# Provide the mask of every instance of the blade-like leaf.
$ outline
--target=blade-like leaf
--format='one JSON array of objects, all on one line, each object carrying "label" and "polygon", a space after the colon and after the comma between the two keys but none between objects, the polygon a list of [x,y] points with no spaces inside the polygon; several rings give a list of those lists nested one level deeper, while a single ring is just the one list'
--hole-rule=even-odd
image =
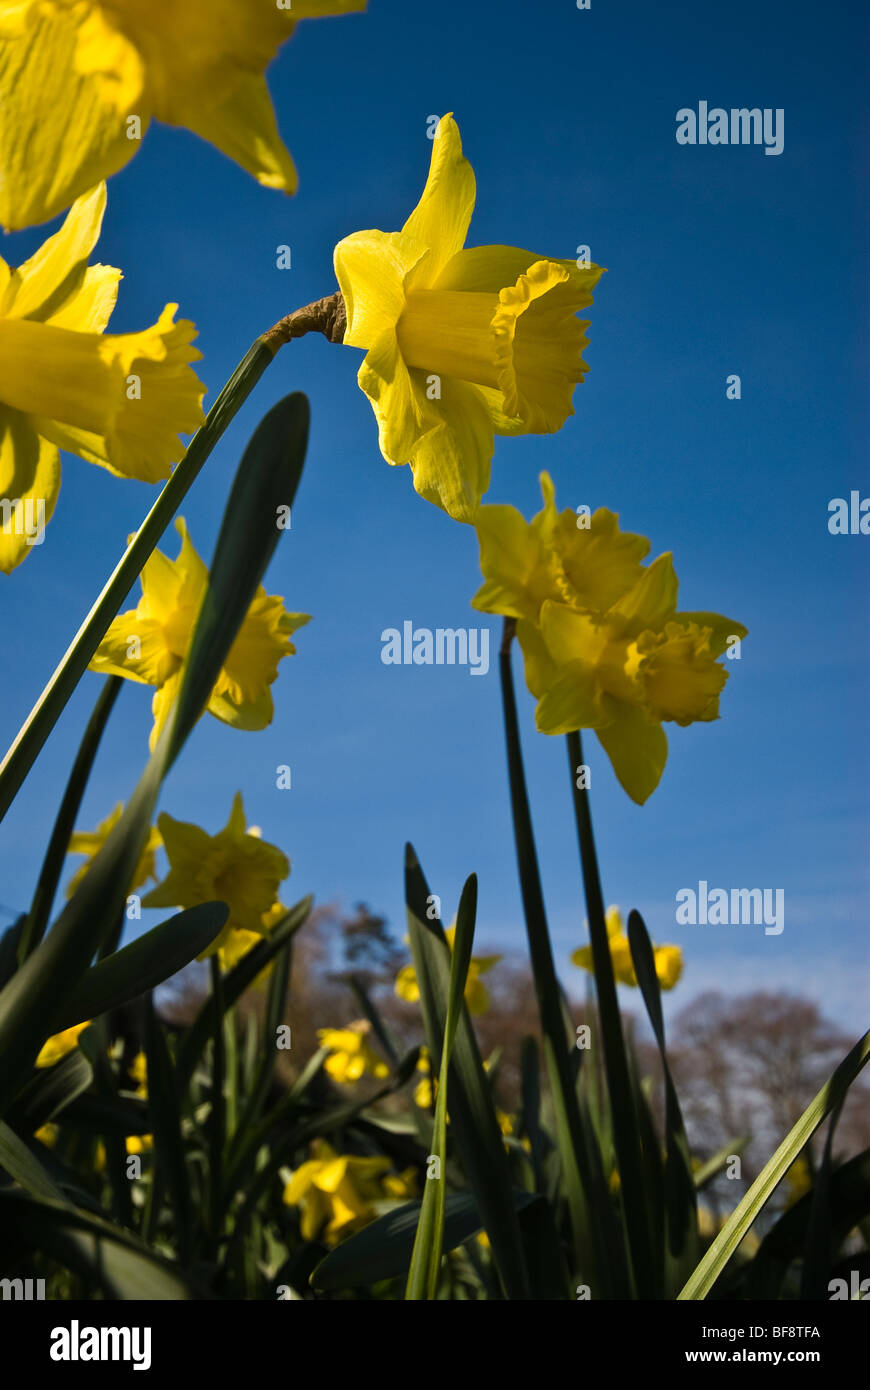
[{"label": "blade-like leaf", "polygon": [[666,1052],[663,1012],[652,944],[643,918],[633,909],[628,916],[628,938],[635,972],[660,1055],[665,1085],[665,1144],[664,1189],[667,1242],[665,1255],[667,1280],[666,1291],[671,1296],[679,1289],[697,1262],[699,1250],[696,1188],[692,1172],[690,1151],[678,1098]]},{"label": "blade-like leaf", "polygon": [[[310,1280],[312,1287],[325,1291],[367,1286],[391,1278],[405,1275],[409,1267],[420,1215],[421,1202],[415,1201],[390,1211],[344,1241],[317,1266]],[[467,1192],[453,1192],[446,1196],[443,1240],[446,1251],[454,1249],[483,1229],[481,1213],[472,1195]],[[511,1195],[518,1213],[538,1200],[533,1194],[515,1191]]]},{"label": "blade-like leaf", "polygon": [[[457,924],[450,964],[447,1010],[442,1024],[443,1036],[433,1130],[432,1152],[428,1158],[437,1160],[437,1172],[430,1172],[427,1165],[427,1177],[405,1295],[407,1300],[435,1299],[441,1264],[444,1221],[447,1154],[447,1099],[449,1070],[471,957],[477,902],[477,876],[471,875],[463,889],[457,915]],[[419,950],[413,954],[422,972],[426,969],[425,954]]]},{"label": "blade-like leaf", "polygon": [[[466,1007],[462,1006],[449,1082],[451,1123],[467,1178],[483,1215],[495,1260],[509,1298],[528,1299],[530,1294],[512,1189],[510,1170],[486,1075]],[[446,1017],[449,993],[449,953],[441,923],[428,917],[432,898],[414,850],[409,844],[406,848],[406,897],[410,939],[430,1057],[440,1057],[443,1040],[442,1020]]]},{"label": "blade-like leaf", "polygon": [[225,925],[229,910],[223,902],[209,902],[180,912],[90,968],[61,1004],[50,1031],[57,1032],[84,1020],[95,1018],[148,992],[169,978],[206,950]]},{"label": "blade-like leaf", "polygon": [[700,1300],[705,1298],[761,1210],[793,1161],[821,1123],[843,1100],[850,1086],[870,1058],[870,1033],[868,1031],[847,1055],[798,1120],[727,1220],[678,1296],[679,1300]]}]

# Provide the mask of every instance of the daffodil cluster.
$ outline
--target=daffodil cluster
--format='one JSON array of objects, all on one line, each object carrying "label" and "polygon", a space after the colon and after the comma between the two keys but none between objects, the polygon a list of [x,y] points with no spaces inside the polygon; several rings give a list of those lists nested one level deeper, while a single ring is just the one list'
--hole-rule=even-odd
[{"label": "daffodil cluster", "polygon": [[[471,1014],[482,1014],[488,1010],[490,1002],[488,991],[480,977],[494,967],[501,959],[500,954],[489,956],[472,956],[470,961],[464,995],[466,1006]],[[401,968],[396,978],[394,987],[396,995],[407,1002],[417,1002],[420,997],[419,987],[414,966],[409,964]],[[456,928],[455,923],[444,931],[451,951],[453,950]]]},{"label": "daffodil cluster", "polygon": [[642,562],[651,547],[647,538],[620,530],[616,514],[602,507],[587,517],[568,510],[557,512],[552,479],[541,474],[544,508],[528,523],[512,505],[486,505],[480,509],[476,524],[484,582],[472,601],[476,609],[513,618],[524,656],[527,685],[537,700],[536,724],[547,735],[593,728],[609,758],[619,781],[632,799],[643,804],[658,784],[668,756],[664,722],[682,725],[719,718],[719,698],[728,675],[718,658],[747,634],[744,625],[715,613],[677,610],[678,582],[670,553],[663,554],[645,568]]}]

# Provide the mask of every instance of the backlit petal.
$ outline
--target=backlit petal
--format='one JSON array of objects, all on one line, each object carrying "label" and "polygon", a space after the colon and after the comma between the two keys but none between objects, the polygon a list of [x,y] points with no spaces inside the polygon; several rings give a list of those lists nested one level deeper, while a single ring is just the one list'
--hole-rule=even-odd
[{"label": "backlit petal", "polygon": [[18,412],[0,406],[0,570],[7,575],[44,541],[43,526],[52,516],[60,489],[61,471],[57,448],[36,433],[31,422]]},{"label": "backlit petal", "polygon": [[606,697],[604,703],[611,720],[606,726],[597,730],[597,735],[609,758],[617,777],[627,794],[638,804],[643,804],[658,786],[667,758],[667,738],[659,722],[641,707]]},{"label": "backlit petal", "polygon": [[432,284],[441,270],[463,246],[475,203],[475,178],[471,166],[463,156],[460,134],[452,114],[446,114],[440,121],[433,139],[429,175],[418,205],[404,224],[403,231],[431,249],[433,254],[426,267],[426,283]]}]

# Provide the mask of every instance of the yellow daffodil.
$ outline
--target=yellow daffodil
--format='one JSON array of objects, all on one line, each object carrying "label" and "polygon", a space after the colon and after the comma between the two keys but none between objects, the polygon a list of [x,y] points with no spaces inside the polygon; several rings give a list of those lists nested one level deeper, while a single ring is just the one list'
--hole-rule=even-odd
[{"label": "yellow daffodil", "polygon": [[241,932],[264,937],[275,919],[278,885],[290,872],[289,860],[278,848],[264,841],[256,827],[247,829],[241,793],[236,793],[228,824],[217,835],[211,836],[197,825],[178,821],[163,812],[157,820],[170,867],[168,874],[143,900],[144,907],[189,908],[208,901],[222,901],[229,907],[229,916],[224,928],[199,959],[218,953],[222,968],[226,968],[245,951],[237,951],[236,935]]},{"label": "yellow daffodil", "polygon": [[476,521],[484,583],[472,601],[475,608],[517,618],[517,635],[524,653],[526,684],[538,700],[536,721],[539,731],[553,735],[589,727],[596,732],[625,791],[642,804],[659,783],[668,753],[663,721],[682,725],[719,718],[719,697],[728,675],[718,660],[735,640],[746,637],[745,626],[713,612],[677,612],[678,581],[670,554],[663,554],[646,568],[640,563],[650,548],[646,538],[619,531],[617,515],[601,508],[585,519],[568,510],[557,513],[552,482],[546,474],[540,476],[545,508],[529,523],[511,506],[483,506]]},{"label": "yellow daffodil", "polygon": [[[471,956],[464,994],[465,1002],[471,1014],[477,1015],[487,1012],[490,1003],[488,991],[480,976],[494,967],[501,959],[500,954],[485,957]],[[401,968],[395,980],[395,992],[398,997],[408,1002],[417,1002],[420,997],[418,982],[413,964]],[[456,929],[455,924],[444,931],[452,952]]]},{"label": "yellow daffodil", "polygon": [[[119,802],[109,816],[100,823],[94,832],[75,831],[69,841],[68,854],[85,854],[86,860],[76,871],[66,888],[66,897],[72,897],[86,873],[93,859],[103,846],[123,813],[123,804]],[[127,889],[132,893],[152,878],[156,878],[155,867],[155,853],[162,843],[157,827],[151,827],[132,880]]]},{"label": "yellow daffodil", "polygon": [[[152,706],[154,721],[149,746],[154,747],[178,693],[182,669],[208,582],[208,570],[191,543],[183,517],[174,523],[183,541],[176,561],[155,550],[140,574],[143,594],[136,608],[115,617],[89,668],[103,674],[112,674],[157,687]],[[297,651],[288,636],[310,620],[309,615],[286,612],[281,597],[271,596],[260,586],[226,659],[207,706],[209,712],[227,724],[246,730],[262,729],[270,723],[275,712],[270,686],[277,678],[279,660]]]},{"label": "yellow daffodil", "polygon": [[127,1135],[125,1141],[125,1147],[128,1155],[139,1155],[153,1148],[153,1135],[149,1134],[142,1135]]},{"label": "yellow daffodil", "polygon": [[36,1059],[35,1064],[37,1068],[44,1068],[52,1066],[77,1047],[79,1035],[89,1026],[90,1020],[78,1024],[66,1029],[59,1033],[48,1038],[43,1045]]},{"label": "yellow daffodil", "polygon": [[385,1196],[399,1200],[409,1200],[418,1195],[418,1173],[414,1167],[409,1167],[400,1174],[387,1173],[382,1180],[383,1191]]},{"label": "yellow daffodil", "polygon": [[135,1056],[128,1069],[128,1074],[134,1084],[135,1094],[141,1098],[147,1099],[148,1095],[147,1074],[147,1060],[144,1052],[140,1050]]},{"label": "yellow daffodil", "polygon": [[[414,1100],[417,1106],[424,1109],[432,1109],[437,1092],[438,1080],[432,1076],[431,1062],[428,1048],[424,1045],[420,1050],[416,1070],[421,1073],[421,1079],[414,1088]],[[416,977],[413,985],[416,990]],[[415,997],[419,999],[419,991]]]},{"label": "yellow daffodil", "polygon": [[202,356],[191,344],[196,332],[189,320],[173,321],[177,305],[167,304],[156,325],[137,333],[114,335],[104,333],[116,300],[120,270],[88,262],[99,235],[106,200],[104,184],[75,203],[61,227],[29,260],[14,270],[0,258],[0,569],[9,574],[44,537],[44,526],[52,515],[60,488],[60,448],[123,476],[153,482],[169,476],[170,466],[184,453],[178,434],[196,429],[204,419],[201,404],[205,389],[189,365]]},{"label": "yellow daffodil", "polygon": [[380,1178],[391,1167],[389,1157],[366,1158],[348,1155],[340,1156],[322,1139],[311,1146],[315,1157],[304,1163],[294,1172],[284,1188],[283,1201],[288,1206],[302,1206],[301,1233],[305,1240],[323,1239],[330,1246],[373,1219],[375,1212],[371,1204],[381,1196]]},{"label": "yellow daffodil", "polygon": [[59,1134],[59,1125],[49,1122],[39,1127],[34,1133],[34,1138],[43,1145],[49,1148],[55,1148]]},{"label": "yellow daffodil", "polygon": [[241,165],[263,185],[292,193],[297,183],[295,167],[279,135],[264,71],[299,20],[365,10],[365,0],[271,0],[213,0],[206,6],[195,0],[20,0],[0,6],[0,225],[13,229],[42,222],[68,206],[76,196],[124,166],[135,155],[151,118],[192,130]]},{"label": "yellow daffodil", "polygon": [[[638,987],[628,939],[619,909],[615,905],[607,909],[605,918],[613,968],[616,982],[632,987]],[[681,977],[683,965],[682,951],[677,945],[663,945],[653,947],[655,970],[661,990],[671,990]],[[594,974],[593,955],[591,945],[577,949],[571,956],[572,963]]]},{"label": "yellow daffodil", "polygon": [[463,249],[475,199],[475,175],[462,153],[459,130],[451,114],[442,117],[433,141],[430,171],[422,197],[400,232],[362,231],[347,237],[335,248],[334,263],[348,318],[343,343],[368,352],[357,377],[375,412],[382,455],[392,465],[411,464],[416,491],[458,520],[470,523],[489,484],[494,435],[556,432],[572,412],[571,396],[588,369],[581,354],[587,341],[576,311],[588,307],[602,268],[499,245]]},{"label": "yellow daffodil", "polygon": [[330,1049],[330,1054],[324,1064],[325,1070],[336,1081],[342,1084],[352,1084],[368,1073],[380,1079],[389,1076],[389,1067],[374,1051],[366,1038],[372,1026],[367,1020],[358,1020],[341,1029],[320,1029],[317,1034],[320,1046]]}]

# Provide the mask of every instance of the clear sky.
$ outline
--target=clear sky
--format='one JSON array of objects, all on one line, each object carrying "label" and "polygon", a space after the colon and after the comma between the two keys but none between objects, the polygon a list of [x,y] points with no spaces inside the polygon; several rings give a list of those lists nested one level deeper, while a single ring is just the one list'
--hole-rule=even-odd
[{"label": "clear sky", "polygon": [[[812,995],[849,1030],[864,1028],[868,987],[868,537],[828,534],[828,501],[870,491],[867,461],[867,8],[862,0],[733,0],[728,6],[596,0],[583,12],[570,0],[443,0],[437,5],[371,0],[368,15],[302,23],[269,72],[280,124],[301,173],[295,198],[264,190],[209,146],[183,131],[153,126],[136,158],[112,180],[98,259],[124,269],[114,332],[150,325],[168,300],[197,323],[209,403],[253,338],[289,310],[333,291],[332,246],[354,229],[399,229],[420,193],[429,164],[428,116],[454,110],[479,187],[469,244],[506,243],[561,257],[585,243],[607,271],[589,314],[588,380],[574,394],[576,414],[557,436],[497,440],[490,501],[511,501],[528,515],[539,508],[538,472],[551,471],[560,505],[606,506],[676,560],[683,608],[720,610],[750,628],[715,724],[669,729],[671,752],[661,785],[643,809],[627,800],[593,735],[585,736],[606,900],[643,911],[654,939],[682,944],[687,964],[674,1006],[703,988],[793,990]],[[314,616],[275,684],[276,720],[266,733],[242,733],[204,717],[163,790],[162,809],[217,832],[239,788],[250,820],[292,857],[285,902],[312,890],[321,902],[367,903],[403,934],[402,850],[410,838],[449,919],[467,873],[480,875],[479,940],[521,950],[523,930],[510,827],[497,670],[476,679],[463,667],[383,666],[380,632],[407,619],[429,628],[478,625],[469,601],[480,581],[475,535],[414,494],[409,471],[382,462],[371,407],[355,384],[361,353],[311,337],[284,349],[206,467],[183,507],[196,546],[209,558],[239,452],[267,407],[293,388],[310,396],[313,419],[308,458],[292,521],[267,576],[267,589]],[[44,542],[2,586],[4,645],[0,732],[8,745],[156,492],[67,456],[60,499]],[[567,956],[586,938],[564,740],[537,735],[518,661],[516,673],[535,821],[556,955],[567,984],[582,984]],[[0,901],[10,910],[27,907],[47,834],[100,679],[86,677],[0,830]],[[125,685],[85,798],[80,825],[90,829],[131,792],[147,754],[151,690]],[[784,889],[785,931],[774,937],[758,926],[677,926],[674,894],[703,880],[712,887]],[[784,148],[678,145],[676,112],[699,105],[783,109]],[[16,265],[42,241],[46,228],[0,238],[2,255]],[[292,766],[292,790],[276,790],[276,766]],[[741,375],[742,399],[726,400],[728,374]],[[292,247],[292,269],[276,268],[278,246]]]}]

